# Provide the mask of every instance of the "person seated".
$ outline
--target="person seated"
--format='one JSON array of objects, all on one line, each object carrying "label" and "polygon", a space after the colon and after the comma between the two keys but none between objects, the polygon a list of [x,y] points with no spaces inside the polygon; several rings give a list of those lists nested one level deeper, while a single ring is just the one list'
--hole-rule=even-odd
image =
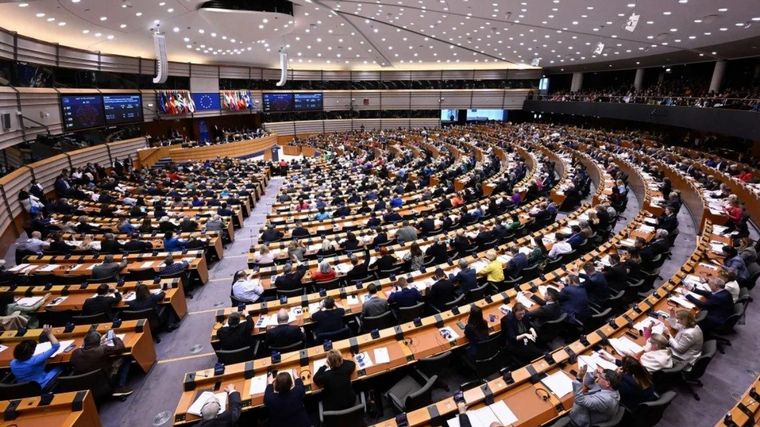
[{"label": "person seated", "polygon": [[566,241],[564,234],[557,232],[559,233],[555,233],[555,241],[551,249],[548,254],[548,258],[552,259],[556,259],[565,254],[573,251],[571,244]]},{"label": "person seated", "polygon": [[319,207],[317,215],[316,213],[313,220],[322,221],[329,219],[330,219],[331,215],[329,211],[328,213],[324,207]]},{"label": "person seated", "polygon": [[217,214],[223,217],[231,217],[235,214],[233,210],[229,208],[227,203],[226,202],[222,202],[218,210],[217,209]]},{"label": "person seated", "polygon": [[298,342],[304,342],[304,336],[302,328],[297,327],[289,324],[289,313],[286,309],[282,308],[277,312],[277,325],[267,329],[265,336],[265,341],[270,350],[272,347],[281,348],[286,347],[294,344]]},{"label": "person seated", "polygon": [[318,311],[310,315],[314,325],[313,329],[316,336],[323,334],[337,331],[345,327],[343,320],[346,311],[342,308],[337,306],[333,297],[327,296],[322,302]]},{"label": "person seated", "polygon": [[256,302],[260,299],[264,292],[264,289],[259,280],[255,276],[255,272],[252,272],[248,275],[239,274],[232,286],[232,295],[235,299],[247,304],[251,304]]},{"label": "person seated", "polygon": [[571,236],[567,239],[567,243],[569,243],[573,249],[577,249],[582,244],[586,241],[586,240],[579,225],[572,225],[571,228],[572,232]]},{"label": "person seated", "polygon": [[620,376],[620,383],[618,388],[621,404],[626,407],[629,411],[635,411],[640,404],[656,400],[658,397],[654,388],[654,383],[651,375],[633,356],[624,356],[621,362],[618,372]]},{"label": "person seated", "polygon": [[377,260],[369,266],[369,269],[374,269],[378,271],[387,271],[393,269],[398,261],[394,254],[393,248],[380,247],[378,254],[379,256]]},{"label": "person seated", "polygon": [[178,275],[185,272],[189,267],[189,262],[183,259],[183,260],[179,262],[175,262],[171,253],[168,254],[163,263],[158,274],[162,277],[166,277]]},{"label": "person seated", "polygon": [[63,240],[62,233],[56,232],[51,235],[52,240],[49,245],[47,249],[50,251],[61,254],[69,254],[76,249],[76,246],[70,245]]},{"label": "person seated", "polygon": [[619,254],[613,253],[608,256],[609,265],[604,267],[603,270],[605,278],[609,287],[616,292],[628,288],[627,281],[629,273],[625,264],[621,263]]},{"label": "person seated", "polygon": [[723,245],[722,251],[724,258],[723,267],[732,272],[733,272],[740,283],[745,283],[749,281],[750,273],[743,258],[738,253],[737,249],[729,245]]},{"label": "person seated", "polygon": [[672,352],[673,358],[685,362],[689,367],[698,359],[701,354],[704,339],[702,331],[697,323],[694,315],[691,310],[679,310],[675,312],[671,309],[668,319],[669,325],[677,331],[675,336],[671,336],[669,331],[666,327],[662,333],[668,338],[668,344]]},{"label": "person seated", "polygon": [[374,211],[370,213],[370,217],[366,225],[371,228],[379,226],[382,222],[380,218],[378,218],[376,213]]},{"label": "person seated", "polygon": [[174,236],[173,232],[166,232],[163,239],[164,251],[169,252],[180,251],[184,250],[185,246],[185,241]]},{"label": "person seated", "polygon": [[244,322],[241,323],[242,314],[239,312],[231,312],[228,317],[226,325],[217,330],[216,335],[219,340],[219,345],[221,350],[236,350],[245,347],[250,346],[252,342],[252,338],[253,322],[251,317],[247,316]]},{"label": "person seated", "polygon": [[[541,327],[544,323],[558,319],[562,314],[559,302],[560,294],[558,290],[553,287],[547,287],[542,303],[537,301],[540,306],[538,309],[527,313],[528,320],[530,320],[536,328]],[[526,293],[527,298],[531,297],[530,293]]]},{"label": "person seated", "polygon": [[464,333],[469,344],[466,348],[466,355],[470,361],[474,362],[478,354],[479,344],[489,338],[489,332],[488,325],[483,316],[482,308],[474,304],[471,304],[467,323],[465,326]]},{"label": "person seated", "polygon": [[54,367],[47,371],[45,370],[45,366],[48,359],[60,348],[60,344],[53,333],[51,325],[44,325],[42,332],[42,336],[46,337],[51,347],[38,355],[34,355],[37,344],[37,340],[25,339],[16,345],[13,352],[13,359],[10,363],[10,369],[17,383],[21,383],[33,381],[38,383],[43,390],[48,390],[53,384],[54,380],[61,371],[61,367]]},{"label": "person seated", "polygon": [[487,282],[494,284],[498,284],[504,281],[505,276],[504,275],[503,265],[499,259],[498,261],[496,250],[487,250],[486,257],[488,264],[479,271],[477,273],[478,276],[484,276]]},{"label": "person seated", "polygon": [[465,294],[477,287],[477,274],[475,270],[469,266],[468,262],[462,257],[458,262],[459,272],[453,277],[452,281],[456,284],[458,284],[458,292],[461,294]]},{"label": "person seated", "polygon": [[669,347],[668,340],[663,334],[652,334],[650,327],[645,327],[644,332],[645,338],[648,334],[649,336],[643,350],[636,354],[632,354],[646,369],[650,374],[660,370],[673,367],[672,353]]},{"label": "person seated", "polygon": [[367,288],[368,294],[363,303],[362,308],[362,317],[372,317],[381,315],[390,310],[387,300],[379,296],[377,285],[371,283]]},{"label": "person seated", "polygon": [[586,290],[588,298],[592,301],[598,304],[605,305],[610,296],[610,292],[605,274],[602,272],[597,270],[595,266],[592,262],[586,262],[582,267],[582,273],[578,274],[579,278],[583,280],[582,285]]},{"label": "person seated", "polygon": [[671,206],[666,206],[663,214],[658,219],[658,227],[666,230],[669,234],[675,232],[678,228],[678,220],[676,214]]},{"label": "person seated", "polygon": [[447,276],[441,268],[436,268],[434,275],[435,283],[433,283],[427,291],[426,298],[428,304],[440,311],[444,311],[447,304],[455,299],[456,295],[454,284],[449,280]]},{"label": "person seated", "polygon": [[317,269],[311,271],[311,275],[312,279],[316,282],[325,282],[330,281],[336,278],[337,274],[334,268],[333,269],[328,260],[322,260],[318,265]]},{"label": "person seated", "polygon": [[42,236],[41,232],[37,231],[33,231],[30,238],[29,238],[20,244],[19,245],[18,249],[26,250],[26,251],[37,254],[42,255],[44,250],[50,247],[50,242],[42,240]]},{"label": "person seated", "polygon": [[697,306],[700,310],[707,310],[707,314],[705,318],[699,322],[699,326],[703,332],[709,336],[717,329],[723,326],[727,320],[734,312],[734,304],[730,292],[724,289],[726,283],[720,278],[714,277],[709,279],[707,283],[710,290],[705,291],[695,287],[690,291],[705,297],[705,299],[697,298],[684,289],[683,292],[688,301]]},{"label": "person seated", "polygon": [[268,225],[264,232],[262,233],[261,238],[262,243],[267,243],[274,242],[279,240],[283,238],[283,233],[277,230],[272,224],[268,224]]},{"label": "person seated", "polygon": [[643,263],[648,264],[652,262],[657,256],[665,253],[669,250],[668,232],[664,229],[657,229],[655,232],[655,237],[652,241],[641,248],[640,253]]},{"label": "person seated", "polygon": [[303,221],[300,220],[296,221],[296,226],[291,232],[291,237],[295,239],[307,238],[311,235],[308,229],[304,227],[302,222]]},{"label": "person seated", "polygon": [[123,246],[117,241],[112,233],[104,233],[104,238],[101,242],[101,253],[113,254],[117,254],[123,252]]},{"label": "person seated", "polygon": [[165,291],[160,291],[156,293],[151,292],[146,285],[139,283],[135,289],[135,298],[127,303],[129,310],[138,311],[150,308],[155,312],[158,325],[150,325],[159,330],[172,331],[177,328],[177,320],[169,306],[161,304],[165,297]]},{"label": "person seated", "polygon": [[261,265],[268,265],[274,263],[274,255],[266,244],[260,245],[260,247],[258,252],[254,255],[254,263]]},{"label": "person seated", "polygon": [[513,356],[522,364],[526,364],[543,354],[536,344],[538,336],[527,315],[527,309],[522,303],[515,303],[509,313],[500,320],[501,330],[504,337],[507,350]]},{"label": "person seated", "polygon": [[227,394],[227,407],[225,411],[220,413],[221,409],[221,405],[216,396],[212,396],[205,402],[201,408],[201,420],[197,427],[232,427],[236,425],[241,414],[242,406],[240,394],[235,388],[235,386],[230,384],[224,390]]},{"label": "person seated", "polygon": [[[161,216],[159,220],[158,231],[164,233],[172,233],[177,231],[178,227],[172,222],[168,216]],[[160,211],[156,208],[156,215],[159,215]]]},{"label": "person seated", "polygon": [[400,242],[414,242],[417,238],[417,232],[416,228],[412,226],[408,220],[403,220],[403,226],[396,231],[396,240]]},{"label": "person seated", "polygon": [[433,262],[437,264],[447,261],[448,255],[447,237],[443,234],[432,244],[426,249],[425,253],[426,257],[433,258]]},{"label": "person seated", "polygon": [[565,286],[561,289],[559,297],[560,307],[562,312],[567,314],[568,320],[582,323],[588,316],[588,295],[585,288],[581,286],[577,275],[572,273],[567,276],[567,280]]},{"label": "person seated", "polygon": [[356,397],[352,387],[352,375],[356,368],[355,362],[348,360],[344,360],[340,352],[334,349],[327,351],[326,359],[327,364],[320,367],[313,377],[314,383],[322,388],[322,400],[324,411],[334,411],[346,409],[354,406],[356,402]]},{"label": "person seated", "polygon": [[198,224],[190,218],[186,217],[180,222],[179,227],[179,231],[182,232],[194,232],[198,230]]},{"label": "person seated", "polygon": [[300,377],[293,380],[289,372],[281,371],[275,377],[268,373],[268,383],[264,395],[264,403],[269,411],[269,425],[273,427],[311,427],[312,425],[308,415],[304,404],[305,392],[304,384]]},{"label": "person seated", "polygon": [[569,415],[572,426],[590,426],[608,422],[617,414],[620,403],[620,394],[618,390],[621,381],[620,376],[616,371],[598,368],[592,372],[587,372],[587,365],[584,365],[579,371],[573,383],[574,403]]},{"label": "person seated", "polygon": [[526,268],[529,264],[528,257],[525,253],[520,252],[516,246],[513,246],[508,249],[508,251],[511,257],[507,264],[505,271],[505,273],[512,277],[518,277],[524,268]]},{"label": "person seated", "polygon": [[122,250],[130,253],[149,252],[153,250],[153,246],[150,242],[141,240],[139,239],[139,235],[133,234],[129,236],[127,241],[122,245]]},{"label": "person seated", "polygon": [[112,396],[117,397],[124,397],[133,393],[132,389],[127,386],[128,377],[130,368],[130,360],[126,357],[115,357],[125,353],[125,346],[121,338],[115,335],[108,341],[108,334],[102,336],[94,329],[88,332],[84,338],[84,346],[73,351],[70,362],[73,374],[78,375],[87,373],[97,369],[103,372],[111,381],[113,387]]},{"label": "person seated", "polygon": [[303,288],[302,279],[308,269],[307,269],[306,265],[300,265],[294,271],[291,263],[287,262],[283,267],[283,273],[275,279],[274,285],[277,290],[288,291]]},{"label": "person seated", "polygon": [[423,300],[422,296],[416,288],[410,288],[405,277],[399,277],[394,288],[399,288],[393,290],[388,299],[388,303],[400,308],[406,307],[410,307],[415,305]]},{"label": "person seated", "polygon": [[387,224],[402,221],[403,219],[401,215],[396,211],[390,208],[389,208],[386,213],[383,217],[383,223]]},{"label": "person seated", "polygon": [[[86,299],[82,307],[82,315],[88,316],[103,313],[105,313],[109,319],[113,319],[113,309],[122,299],[122,295],[120,292],[111,290],[108,284],[103,283],[98,286],[95,296]],[[113,296],[107,295],[111,292],[113,292]]]}]

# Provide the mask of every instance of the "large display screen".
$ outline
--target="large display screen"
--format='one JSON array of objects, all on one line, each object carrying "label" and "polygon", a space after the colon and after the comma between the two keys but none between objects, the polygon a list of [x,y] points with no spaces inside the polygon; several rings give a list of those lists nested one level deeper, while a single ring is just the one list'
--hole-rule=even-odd
[{"label": "large display screen", "polygon": [[263,93],[263,112],[286,112],[294,110],[294,100],[293,93]]},{"label": "large display screen", "polygon": [[441,112],[441,118],[440,116],[441,121],[446,122],[454,122],[458,121],[458,117],[459,111],[458,109],[442,109]]},{"label": "large display screen", "polygon": [[322,93],[294,93],[294,106],[295,111],[321,111],[323,107],[323,98]]},{"label": "large display screen", "polygon": [[223,91],[221,94],[221,109],[225,111],[244,111],[253,108],[252,98],[249,91],[245,90],[240,90],[236,91]]},{"label": "large display screen", "polygon": [[192,98],[195,105],[195,111],[203,111],[220,110],[221,107],[220,102],[220,97],[219,93],[192,93]]},{"label": "large display screen", "polygon": [[500,109],[468,109],[466,119],[468,121],[504,121],[504,110]]},{"label": "large display screen", "polygon": [[67,130],[76,130],[104,126],[103,101],[101,95],[61,95],[61,105],[64,129]]},{"label": "large display screen", "polygon": [[105,123],[108,125],[127,123],[141,122],[143,118],[141,95],[137,94],[128,94],[126,95],[103,95],[103,104],[105,115]]}]

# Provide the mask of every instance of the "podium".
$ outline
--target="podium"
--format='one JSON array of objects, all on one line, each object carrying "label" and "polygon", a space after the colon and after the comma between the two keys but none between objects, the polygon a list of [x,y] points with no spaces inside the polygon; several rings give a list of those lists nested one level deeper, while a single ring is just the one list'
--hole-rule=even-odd
[{"label": "podium", "polygon": [[271,150],[271,161],[275,162],[279,161],[279,148],[281,148],[277,145],[273,145],[270,150]]}]

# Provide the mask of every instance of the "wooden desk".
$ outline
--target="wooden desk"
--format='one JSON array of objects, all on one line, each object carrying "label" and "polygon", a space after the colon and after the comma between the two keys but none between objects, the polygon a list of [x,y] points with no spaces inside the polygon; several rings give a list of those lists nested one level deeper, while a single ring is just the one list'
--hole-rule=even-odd
[{"label": "wooden desk", "polygon": [[55,394],[51,402],[46,405],[40,405],[41,397],[32,397],[7,401],[0,401],[0,412],[5,413],[11,407],[15,407],[16,418],[12,420],[6,420],[0,421],[0,427],[41,427],[46,426],[69,427],[100,427],[101,423],[95,403],[90,391],[81,391]]}]

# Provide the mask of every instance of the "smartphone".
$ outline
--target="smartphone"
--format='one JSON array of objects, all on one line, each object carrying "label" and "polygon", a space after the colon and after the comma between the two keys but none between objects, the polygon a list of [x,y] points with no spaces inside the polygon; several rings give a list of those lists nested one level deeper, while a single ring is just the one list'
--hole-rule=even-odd
[{"label": "smartphone", "polygon": [[459,328],[463,330],[465,329],[465,324],[463,322],[459,321],[456,323]]}]

